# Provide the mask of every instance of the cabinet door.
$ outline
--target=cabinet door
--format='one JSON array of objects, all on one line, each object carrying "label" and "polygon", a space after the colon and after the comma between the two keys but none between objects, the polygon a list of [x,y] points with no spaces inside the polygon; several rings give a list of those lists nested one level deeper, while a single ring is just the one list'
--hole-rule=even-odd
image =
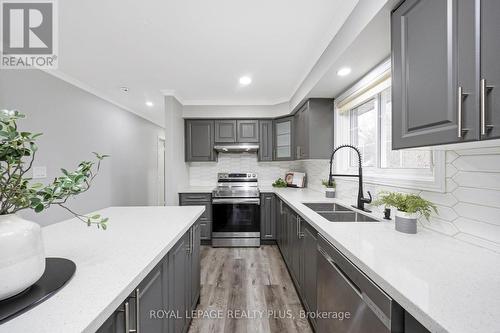
[{"label": "cabinet door", "polygon": [[243,143],[259,143],[259,124],[258,120],[237,120],[237,141]]},{"label": "cabinet door", "polygon": [[[473,5],[473,1],[461,0],[406,0],[392,14],[392,117],[392,144],[395,149],[469,141],[478,138],[478,123],[476,101],[476,87],[474,77],[474,61],[475,55],[474,38],[468,39],[474,32],[474,12],[466,14],[470,6],[459,6],[459,1],[463,4],[468,2]],[[462,87],[464,94],[460,99],[462,106],[461,118],[459,116],[458,87]],[[459,132],[459,117],[462,122],[462,128],[468,130]]]},{"label": "cabinet door", "polygon": [[308,311],[315,312],[317,308],[317,297],[316,293],[317,289],[317,236],[315,231],[310,227],[305,227],[303,231],[304,235],[304,258],[305,258],[303,267],[304,273],[304,296],[305,302],[308,308]]},{"label": "cabinet door", "polygon": [[187,162],[194,161],[215,161],[215,154],[213,149],[214,143],[214,122],[209,120],[186,120],[185,125],[185,136],[186,140],[185,145],[185,158]]},{"label": "cabinet door", "polygon": [[481,29],[480,33],[481,37],[481,85],[483,85],[481,95],[484,100],[484,107],[482,103],[481,106],[484,110],[484,118],[481,123],[482,135],[482,139],[491,139],[500,137],[500,67],[499,63],[500,47],[500,1],[496,0],[481,0]]},{"label": "cabinet door", "polygon": [[294,138],[293,140],[294,132],[294,120],[293,116],[291,117],[282,118],[274,121],[274,134],[275,160],[293,160],[293,156]]},{"label": "cabinet door", "polygon": [[258,155],[260,161],[273,161],[273,120],[259,120],[259,129],[260,145]]},{"label": "cabinet door", "polygon": [[306,102],[297,112],[295,115],[295,135],[294,133],[295,141],[295,159],[308,159],[308,149],[309,151],[308,138],[309,133],[308,130],[308,116],[309,102]]},{"label": "cabinet door", "polygon": [[200,235],[200,224],[198,221],[192,228],[193,232],[192,237],[192,251],[190,256],[191,264],[191,303],[190,301],[191,307],[189,308],[193,309],[196,307],[198,300],[200,296],[200,273],[201,269],[200,256],[200,246],[201,242]]},{"label": "cabinet door", "polygon": [[[165,331],[164,324],[166,327],[166,320],[154,319],[150,318],[150,310],[158,310],[165,309],[164,300],[164,294],[163,287],[167,288],[163,284],[163,270],[161,264],[151,272],[146,279],[142,281],[138,288],[139,292],[138,296],[139,306],[139,327],[141,332],[161,332]],[[131,327],[136,327],[137,323],[135,323],[134,316],[131,317]],[[131,298],[131,306],[132,308],[137,300]]]},{"label": "cabinet door", "polygon": [[215,142],[222,143],[232,143],[236,142],[237,135],[236,122],[235,120],[215,120]]},{"label": "cabinet door", "polygon": [[169,321],[169,332],[178,333],[183,332],[186,322],[185,314],[188,308],[186,301],[186,296],[189,280],[187,279],[188,265],[189,233],[187,233],[182,237],[170,251],[168,255],[168,277],[167,281],[168,285],[168,310],[177,312],[179,316]]},{"label": "cabinet door", "polygon": [[265,193],[261,195],[261,239],[270,240],[276,240],[275,206],[274,199],[275,198],[274,194],[270,193]]},{"label": "cabinet door", "polygon": [[96,332],[97,333],[120,333],[124,332],[125,328],[124,323],[124,314],[123,309],[124,305],[122,304],[103,324]]},{"label": "cabinet door", "polygon": [[200,238],[203,240],[211,240],[212,224],[212,222],[201,222],[200,225]]}]

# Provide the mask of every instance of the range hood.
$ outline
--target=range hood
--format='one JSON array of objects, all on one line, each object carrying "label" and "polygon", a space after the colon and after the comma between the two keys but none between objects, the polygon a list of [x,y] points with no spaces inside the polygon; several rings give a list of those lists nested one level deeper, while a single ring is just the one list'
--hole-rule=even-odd
[{"label": "range hood", "polygon": [[257,152],[259,148],[259,144],[241,143],[236,143],[238,144],[233,144],[215,145],[214,148],[215,151],[225,153],[234,153],[253,152]]}]

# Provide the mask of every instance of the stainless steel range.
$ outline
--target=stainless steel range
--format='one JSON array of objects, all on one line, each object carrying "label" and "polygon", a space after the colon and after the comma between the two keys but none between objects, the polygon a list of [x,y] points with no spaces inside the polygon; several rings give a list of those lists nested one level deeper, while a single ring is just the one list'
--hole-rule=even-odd
[{"label": "stainless steel range", "polygon": [[212,195],[213,219],[212,246],[217,247],[256,247],[260,246],[260,192],[258,186],[258,182],[257,175],[253,173],[219,173],[217,186]]}]

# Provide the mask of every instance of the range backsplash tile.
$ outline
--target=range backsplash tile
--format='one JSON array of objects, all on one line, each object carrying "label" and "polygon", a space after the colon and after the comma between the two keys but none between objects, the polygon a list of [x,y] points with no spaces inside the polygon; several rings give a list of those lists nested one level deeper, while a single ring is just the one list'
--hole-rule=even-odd
[{"label": "range backsplash tile", "polygon": [[[369,183],[365,184],[365,191],[371,191],[374,195],[384,190],[417,193],[434,202],[438,205],[439,215],[432,216],[430,222],[424,219],[420,221],[421,226],[463,241],[500,252],[500,147],[447,151],[446,156],[446,193],[440,193],[393,187],[384,186]],[[327,178],[329,170],[329,160],[312,160],[285,162],[258,162],[256,154],[219,154],[218,162],[193,162],[189,164],[190,185],[197,186],[215,186],[217,172],[257,172],[261,184],[268,186],[276,179],[283,176],[288,171],[296,171],[307,172],[307,187],[317,190],[324,191],[320,181]],[[357,181],[337,179],[337,197],[355,204],[357,193]],[[377,207],[370,207],[377,212],[382,210]]]}]

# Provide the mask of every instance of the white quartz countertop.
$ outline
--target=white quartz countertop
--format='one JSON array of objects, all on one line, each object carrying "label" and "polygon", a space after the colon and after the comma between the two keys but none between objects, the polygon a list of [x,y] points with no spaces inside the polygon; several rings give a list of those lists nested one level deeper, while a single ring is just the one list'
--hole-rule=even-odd
[{"label": "white quartz countertop", "polygon": [[196,221],[204,211],[204,207],[191,206],[187,207],[111,207],[98,212],[109,219],[107,231],[88,226],[74,219],[61,222],[42,228],[42,233],[45,245],[46,256],[67,258],[73,260],[77,266],[75,274],[68,284],[43,303],[0,326],[0,332],[12,333],[43,332],[57,333],[94,332],[114,311]]},{"label": "white quartz countertop", "polygon": [[306,202],[337,202],[343,204],[353,204],[325,198],[324,193],[306,189],[274,189],[275,193],[298,213],[395,300],[428,329],[433,332],[473,333],[500,332],[500,254],[455,239],[423,228],[419,228],[417,235],[408,235],[395,231],[393,222],[340,223],[330,222],[301,203]]}]

